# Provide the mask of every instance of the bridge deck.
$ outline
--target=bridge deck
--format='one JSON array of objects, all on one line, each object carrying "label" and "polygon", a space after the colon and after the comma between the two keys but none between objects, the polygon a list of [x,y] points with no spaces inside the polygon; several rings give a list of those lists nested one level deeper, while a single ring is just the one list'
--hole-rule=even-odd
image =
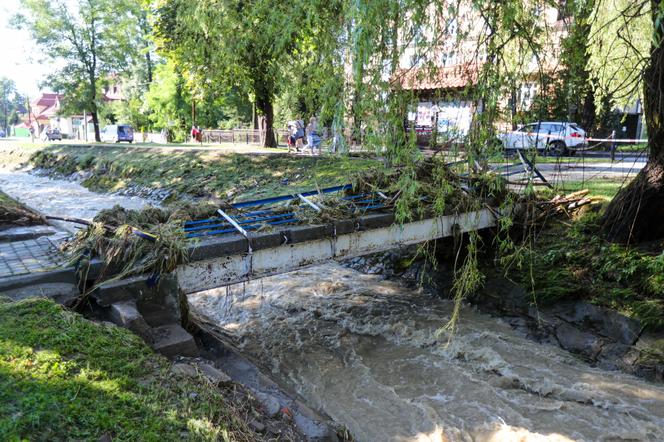
[{"label": "bridge deck", "polygon": [[285,272],[333,259],[341,259],[364,255],[451,236],[458,232],[466,232],[495,226],[496,218],[492,210],[484,209],[474,212],[439,217],[406,223],[402,225],[394,224],[393,214],[376,214],[363,216],[355,221],[347,220],[325,225],[293,227],[276,233],[241,235],[204,241],[191,248],[189,262],[177,268],[176,273],[179,285],[185,294],[233,284],[248,280]]}]

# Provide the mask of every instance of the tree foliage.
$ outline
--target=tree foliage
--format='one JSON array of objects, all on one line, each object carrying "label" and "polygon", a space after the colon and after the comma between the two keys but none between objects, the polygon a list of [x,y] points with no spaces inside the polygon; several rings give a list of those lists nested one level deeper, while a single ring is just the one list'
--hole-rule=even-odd
[{"label": "tree foliage", "polygon": [[247,94],[255,104],[257,110],[265,118],[266,128],[265,146],[276,146],[272,130],[275,99],[288,83],[286,80],[291,69],[301,66],[300,62],[307,56],[307,47],[317,32],[334,32],[330,22],[323,23],[323,19],[333,13],[338,6],[335,2],[326,2],[310,1],[273,2],[266,0],[239,1],[235,0],[203,0],[196,2],[181,0],[164,0],[159,3],[159,16],[157,27],[160,45],[167,56],[175,60],[182,68],[193,97],[199,101],[220,87],[233,88],[239,93]]},{"label": "tree foliage", "polygon": [[140,6],[133,0],[24,0],[22,10],[14,19],[15,25],[27,28],[46,56],[56,60],[61,67],[49,76],[47,83],[55,89],[65,93],[65,109],[72,110],[77,113],[87,109],[93,120],[96,141],[99,141],[99,108],[103,101],[102,85],[109,76],[120,73],[134,61],[137,55],[136,44],[140,37],[136,19]]},{"label": "tree foliage", "polygon": [[24,99],[18,92],[14,81],[5,77],[0,77],[0,129],[4,130],[5,136],[9,136],[9,126],[19,123],[19,114],[24,113],[25,112]]},{"label": "tree foliage", "polygon": [[589,60],[589,69],[593,74],[595,89],[596,104],[600,109],[607,99],[610,103],[623,107],[634,103],[637,98],[642,98],[643,78],[644,70],[650,61],[651,47],[653,40],[653,25],[650,0],[596,0],[589,19],[590,31],[588,50]]}]

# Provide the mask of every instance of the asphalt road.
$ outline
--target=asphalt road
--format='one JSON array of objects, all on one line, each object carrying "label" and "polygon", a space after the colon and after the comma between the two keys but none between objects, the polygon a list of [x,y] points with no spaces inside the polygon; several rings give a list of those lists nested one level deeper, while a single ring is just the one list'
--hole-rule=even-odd
[{"label": "asphalt road", "polygon": [[[545,162],[535,163],[537,168],[547,180],[556,182],[565,181],[616,180],[624,180],[632,178],[645,166],[647,159],[646,155],[630,154],[616,156],[615,161],[599,156],[567,157],[559,158],[554,161],[550,158]],[[525,178],[525,174],[515,174],[513,178]],[[515,171],[524,166],[517,166],[508,170]]]}]

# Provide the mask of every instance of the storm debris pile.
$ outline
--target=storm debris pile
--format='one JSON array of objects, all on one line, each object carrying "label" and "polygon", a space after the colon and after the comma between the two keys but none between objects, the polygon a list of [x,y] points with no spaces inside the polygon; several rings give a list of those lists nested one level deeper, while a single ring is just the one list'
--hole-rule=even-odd
[{"label": "storm debris pile", "polygon": [[4,193],[0,191],[0,229],[16,226],[42,225],[47,223],[41,214],[21,204]]}]

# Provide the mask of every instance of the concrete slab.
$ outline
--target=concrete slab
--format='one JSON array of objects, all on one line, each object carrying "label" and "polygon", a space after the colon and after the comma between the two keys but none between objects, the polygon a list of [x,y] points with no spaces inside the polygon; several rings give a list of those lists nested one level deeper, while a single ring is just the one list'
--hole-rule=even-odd
[{"label": "concrete slab", "polygon": [[128,329],[140,336],[147,341],[152,340],[151,329],[143,317],[139,312],[135,302],[133,301],[126,301],[111,305],[110,312],[110,318],[115,324]]},{"label": "concrete slab", "polygon": [[13,242],[34,239],[44,236],[48,236],[56,234],[57,230],[50,226],[27,226],[23,227],[13,227],[8,229],[0,230],[0,242]]},{"label": "concrete slab", "polygon": [[246,238],[238,234],[239,235],[230,235],[219,237],[203,239],[193,244],[189,248],[189,260],[196,261],[213,257],[217,257],[247,252],[249,248],[249,244]]},{"label": "concrete slab", "polygon": [[222,384],[226,384],[232,382],[231,378],[225,373],[219,369],[208,363],[199,363],[198,366],[203,375],[209,380],[209,382],[216,386]]},{"label": "concrete slab", "polygon": [[15,301],[29,298],[40,297],[45,297],[51,299],[60,304],[66,304],[76,298],[80,295],[78,288],[75,284],[59,282],[38,282],[28,285],[7,289],[0,289],[0,294],[8,297]]},{"label": "concrete slab", "polygon": [[155,350],[168,357],[183,356],[188,356],[193,357],[198,356],[199,352],[195,342],[193,336],[178,324],[170,324],[152,329],[152,333],[154,341],[152,345]]},{"label": "concrete slab", "polygon": [[356,231],[358,228],[358,220],[340,220],[334,222],[334,227],[336,235],[341,235],[350,233]]},{"label": "concrete slab", "polygon": [[[144,301],[139,300],[137,303],[137,308],[147,323],[151,327],[156,327],[173,323],[178,322],[180,319],[178,315],[178,310],[170,308],[162,303],[158,302]],[[176,286],[174,290],[179,290]]]},{"label": "concrete slab", "polygon": [[30,293],[34,296],[44,296],[56,299],[66,298],[78,293],[74,269],[69,268],[46,272],[38,272],[0,278],[0,293],[7,294],[13,294],[10,296],[18,298]]},{"label": "concrete slab", "polygon": [[[494,226],[496,221],[491,210],[484,209],[474,212],[445,216],[411,222],[400,225],[393,224],[383,227],[353,232],[322,239],[313,239],[325,232],[324,226],[311,226],[290,230],[291,240],[295,231],[302,241],[262,250],[220,258],[213,258],[196,262],[192,261],[178,267],[176,272],[181,289],[186,293],[191,293],[285,272],[315,264],[331,259],[342,259],[374,253],[453,235],[455,231],[465,232]],[[371,226],[388,222],[387,216],[371,218]]]},{"label": "concrete slab", "polygon": [[252,250],[258,250],[267,248],[276,247],[286,243],[287,239],[285,234],[281,232],[276,232],[272,233],[265,233],[259,234],[251,233],[249,236],[250,241]]},{"label": "concrete slab", "polygon": [[114,304],[125,301],[135,301],[143,298],[145,293],[150,289],[147,284],[147,275],[140,275],[131,277],[121,280],[104,283],[91,294],[91,295],[101,307],[109,307]]},{"label": "concrete slab", "polygon": [[333,230],[324,225],[310,225],[306,226],[299,226],[288,229],[283,232],[287,238],[289,244],[293,244],[298,243],[320,239],[332,234]]},{"label": "concrete slab", "polygon": [[374,229],[388,226],[394,223],[395,219],[394,214],[390,213],[377,213],[363,216],[358,219],[360,229],[365,230]]}]

